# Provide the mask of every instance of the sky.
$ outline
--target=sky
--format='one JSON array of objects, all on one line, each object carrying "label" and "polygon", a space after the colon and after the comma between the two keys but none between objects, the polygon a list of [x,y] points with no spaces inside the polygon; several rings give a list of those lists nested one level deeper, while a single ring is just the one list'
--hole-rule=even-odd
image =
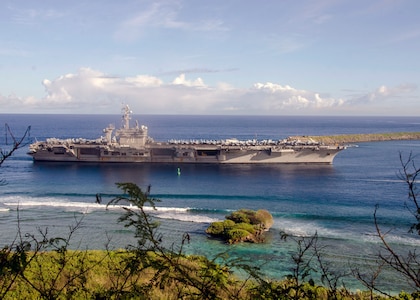
[{"label": "sky", "polygon": [[420,0],[260,0],[216,0],[208,1],[186,0],[149,1],[139,0],[95,0],[55,1],[2,0],[0,4],[0,114],[19,113],[120,114],[122,104],[128,104],[135,114],[259,115],[418,116],[420,112]]}]

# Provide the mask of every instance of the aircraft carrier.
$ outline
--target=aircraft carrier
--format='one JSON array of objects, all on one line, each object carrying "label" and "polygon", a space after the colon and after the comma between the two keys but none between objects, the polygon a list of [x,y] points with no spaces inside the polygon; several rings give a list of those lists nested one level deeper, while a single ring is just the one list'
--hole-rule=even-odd
[{"label": "aircraft carrier", "polygon": [[123,126],[115,131],[115,126],[111,125],[104,129],[104,136],[94,140],[89,140],[81,138],[65,139],[50,138],[43,141],[38,141],[30,145],[28,154],[36,161],[75,162],[122,163],[147,163],[186,164],[332,164],[335,156],[346,147],[339,145],[325,145],[303,136],[291,137],[281,140],[239,140],[234,138],[222,140],[172,140],[164,142],[157,142],[148,136],[148,128],[143,125],[139,126],[138,122],[130,128],[131,111],[128,105],[122,109]]}]

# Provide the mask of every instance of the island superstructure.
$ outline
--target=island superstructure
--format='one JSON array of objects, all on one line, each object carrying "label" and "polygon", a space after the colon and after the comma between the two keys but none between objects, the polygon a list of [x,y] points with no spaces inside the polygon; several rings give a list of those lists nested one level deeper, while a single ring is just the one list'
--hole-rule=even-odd
[{"label": "island superstructure", "polygon": [[346,147],[335,145],[325,145],[304,137],[291,137],[281,140],[265,140],[261,141],[255,140],[241,141],[235,138],[222,140],[172,140],[165,142],[155,141],[148,136],[148,128],[143,125],[139,126],[137,121],[135,127],[130,127],[131,111],[127,104],[122,111],[123,123],[121,129],[115,130],[115,126],[110,125],[104,129],[105,136],[94,140],[87,140],[82,138],[72,139],[64,139],[50,138],[43,141],[38,141],[30,145],[28,154],[36,161],[74,162],[127,163],[164,163],[169,164],[173,163],[212,164],[285,164],[289,163],[316,164],[332,164],[335,156]]}]

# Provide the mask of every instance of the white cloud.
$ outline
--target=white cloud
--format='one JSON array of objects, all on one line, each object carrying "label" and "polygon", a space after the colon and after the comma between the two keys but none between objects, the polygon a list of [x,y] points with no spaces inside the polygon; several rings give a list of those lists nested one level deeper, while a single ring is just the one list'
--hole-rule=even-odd
[{"label": "white cloud", "polygon": [[324,96],[319,93],[295,88],[289,85],[282,85],[270,82],[262,83],[256,83],[248,88],[238,88],[226,83],[221,82],[215,86],[207,86],[202,78],[188,79],[185,74],[181,74],[167,83],[157,77],[146,75],[139,75],[131,77],[122,77],[110,76],[100,71],[89,68],[81,68],[75,73],[71,73],[60,76],[54,80],[46,79],[42,81],[45,91],[45,96],[41,98],[29,97],[24,98],[14,95],[0,96],[0,107],[6,108],[11,112],[30,112],[93,113],[116,113],[121,102],[128,103],[136,113],[159,114],[253,114],[257,115],[312,114],[322,114],[326,112],[340,114],[350,109],[356,108],[360,111],[369,105],[380,105],[386,99],[393,99],[409,93],[416,89],[416,85],[402,85],[394,87],[380,86],[375,91],[345,99]]},{"label": "white cloud", "polygon": [[159,78],[151,76],[143,75],[139,75],[135,77],[129,77],[125,79],[128,83],[130,83],[138,87],[157,87],[162,85],[164,83]]},{"label": "white cloud", "polygon": [[382,102],[388,99],[392,99],[399,98],[417,90],[417,86],[413,84],[403,84],[398,86],[392,87],[388,87],[384,85],[378,87],[375,91],[354,96],[347,101],[346,102],[347,105],[356,105],[372,103],[377,102]]},{"label": "white cloud", "polygon": [[182,20],[178,15],[182,8],[182,6],[175,1],[169,1],[167,2],[155,2],[151,5],[140,10],[132,16],[122,21],[117,28],[114,34],[114,37],[119,40],[130,41],[134,41],[145,33],[150,28],[171,29],[189,31],[226,31],[223,21],[216,19],[200,19],[197,21],[188,21]]},{"label": "white cloud", "polygon": [[268,106],[273,108],[280,109],[289,108],[298,109],[302,109],[309,108],[316,109],[332,107],[336,106],[340,106],[344,104],[344,99],[325,98],[321,97],[319,93],[315,93],[303,90],[299,90],[291,87],[288,85],[283,86],[278,84],[268,82],[264,84],[258,83],[254,85],[255,89],[259,90],[272,95],[271,97],[268,97],[269,101]]},{"label": "white cloud", "polygon": [[206,87],[206,86],[201,78],[197,78],[196,80],[188,80],[185,78],[185,74],[182,74],[177,77],[176,77],[172,83],[172,84],[177,85],[182,85],[190,87],[202,87],[202,88]]},{"label": "white cloud", "polygon": [[21,8],[13,6],[8,6],[8,10],[10,13],[10,18],[13,23],[24,25],[33,25],[47,20],[63,18],[64,14],[63,12],[52,9],[32,8]]}]

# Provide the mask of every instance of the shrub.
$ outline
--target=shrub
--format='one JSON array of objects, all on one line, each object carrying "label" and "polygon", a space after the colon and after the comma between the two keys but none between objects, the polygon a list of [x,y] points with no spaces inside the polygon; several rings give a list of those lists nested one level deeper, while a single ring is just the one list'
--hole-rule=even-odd
[{"label": "shrub", "polygon": [[267,210],[261,209],[255,213],[255,219],[257,220],[257,224],[262,224],[264,229],[268,229],[273,225],[274,221],[272,216]]},{"label": "shrub", "polygon": [[236,211],[227,216],[226,215],[226,219],[234,221],[236,223],[251,223],[250,216],[252,217],[255,212],[254,212],[250,210],[242,209],[237,211]]},{"label": "shrub", "polygon": [[214,222],[206,229],[206,233],[216,236],[225,236],[229,230],[230,231],[233,227],[234,228],[236,223],[231,220],[225,220],[223,221]]},{"label": "shrub", "polygon": [[223,221],[224,231],[226,232],[233,228],[235,226],[235,222],[231,220],[225,220]]},{"label": "shrub", "polygon": [[251,235],[250,234],[248,231],[241,229],[237,229],[235,228],[230,230],[227,233],[227,237],[228,243],[232,244],[235,243],[240,242],[244,240]]},{"label": "shrub", "polygon": [[220,222],[222,221],[218,222],[215,222],[211,223],[211,225],[206,229],[206,233],[213,235],[222,235],[224,232],[224,222]]},{"label": "shrub", "polygon": [[252,234],[256,233],[256,229],[255,229],[254,225],[249,224],[245,223],[237,223],[239,224],[235,224],[234,229],[239,229],[244,230],[251,234]]},{"label": "shrub", "polygon": [[255,211],[247,209],[243,209],[230,213],[223,222],[214,222],[206,229],[206,233],[214,236],[223,238],[225,240],[230,244],[244,241],[253,242],[261,242],[265,239],[262,236],[263,230],[269,229],[273,223],[273,219],[270,213],[265,210],[261,210]]}]

